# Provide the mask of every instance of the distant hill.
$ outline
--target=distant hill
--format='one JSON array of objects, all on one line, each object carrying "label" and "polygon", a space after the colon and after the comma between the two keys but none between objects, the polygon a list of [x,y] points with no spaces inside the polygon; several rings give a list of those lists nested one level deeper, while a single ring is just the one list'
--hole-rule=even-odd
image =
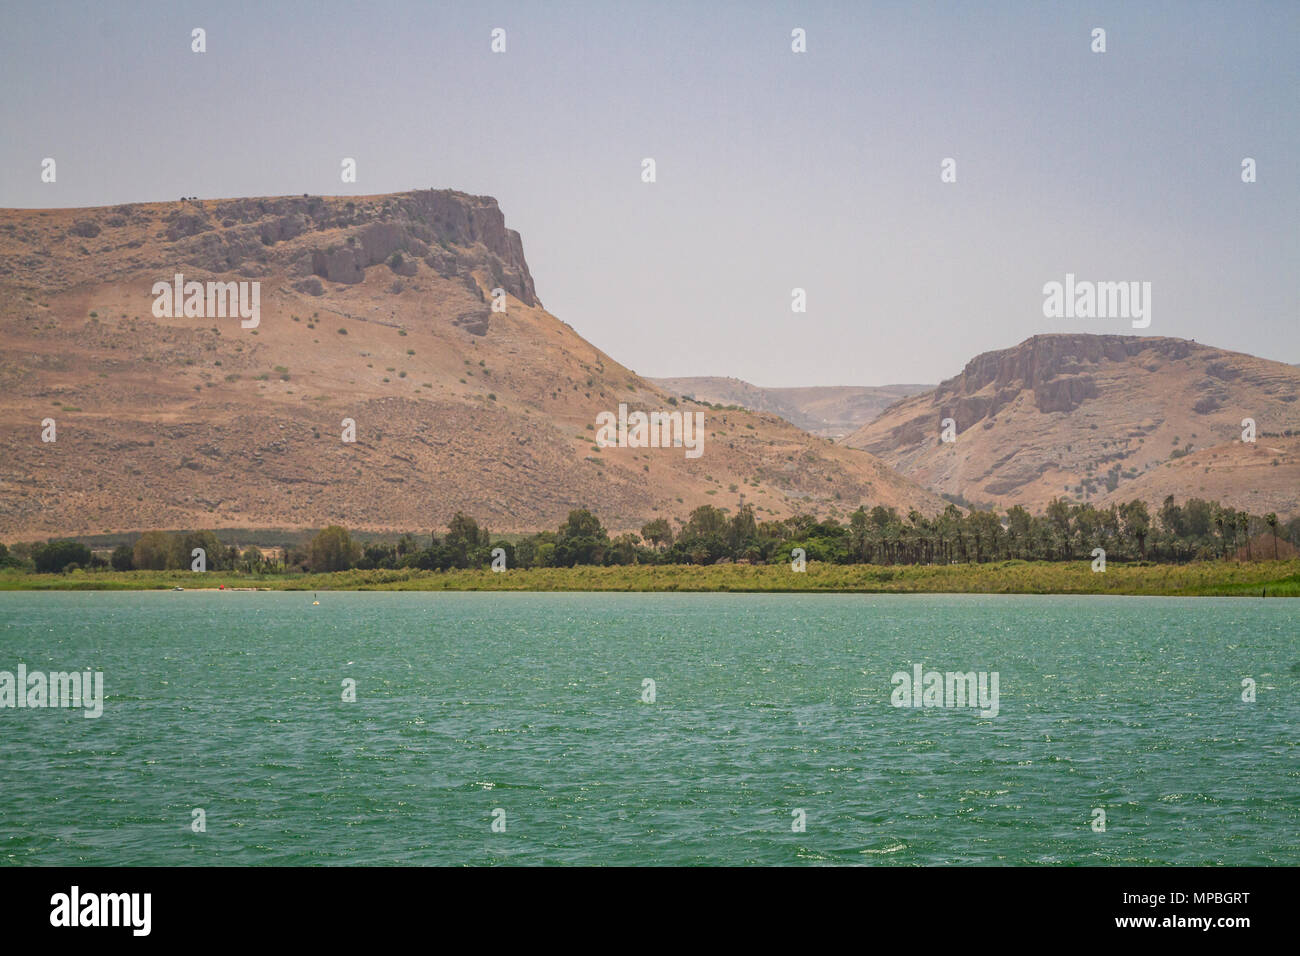
[{"label": "distant hill", "polygon": [[[672,396],[615,361],[541,307],[518,233],[508,229],[495,199],[424,189],[391,195],[332,198],[313,196],[171,202],[85,209],[0,210],[0,516],[0,539],[180,528],[311,528],[333,523],[374,531],[444,528],[454,512],[465,511],[499,533],[554,528],[573,507],[588,506],[613,530],[635,529],[654,517],[684,519],[696,505],[755,506],[760,518],[810,511],[846,515],[860,504],[938,511],[944,502],[866,454],[814,437],[767,412],[715,410]],[[594,421],[599,411],[672,409],[705,414],[705,453],[689,460],[682,449],[595,448]],[[178,273],[187,280],[260,281],[260,325],[246,330],[237,318],[156,317],[153,287]],[[41,441],[43,420],[56,421],[57,441]],[[355,421],[356,442],[341,441],[344,418]],[[507,311],[492,312],[493,289],[501,289]]]},{"label": "distant hill", "polygon": [[[1035,336],[1014,347],[982,354],[933,390],[903,400],[843,440],[850,446],[865,449],[933,491],[974,503],[1039,510],[1055,497],[1100,503],[1139,497],[1158,503],[1165,495],[1210,497],[1258,513],[1272,511],[1289,515],[1300,511],[1300,461],[1295,436],[1300,434],[1300,371],[1291,365],[1174,338],[1064,334]],[[1242,419],[1256,420],[1257,444],[1241,443]],[[956,442],[940,442],[941,421],[955,419]]]},{"label": "distant hill", "polygon": [[653,378],[649,380],[670,394],[683,395],[720,405],[734,405],[779,416],[807,431],[824,437],[840,438],[874,419],[887,407],[900,399],[928,390],[934,386],[905,384],[878,386],[823,386],[780,388],[765,388],[731,377],[686,377],[682,378]]}]

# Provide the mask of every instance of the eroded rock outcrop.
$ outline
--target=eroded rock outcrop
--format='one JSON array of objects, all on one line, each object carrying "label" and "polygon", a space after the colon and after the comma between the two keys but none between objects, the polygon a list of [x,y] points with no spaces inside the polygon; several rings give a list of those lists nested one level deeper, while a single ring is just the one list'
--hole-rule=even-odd
[{"label": "eroded rock outcrop", "polygon": [[[369,197],[298,196],[212,201],[192,199],[162,204],[135,204],[79,210],[75,220],[62,227],[61,234],[86,239],[98,239],[106,227],[116,231],[120,248],[145,250],[129,260],[101,260],[89,271],[80,251],[34,259],[28,269],[33,280],[54,290],[86,281],[99,281],[142,269],[154,269],[167,276],[182,266],[191,271],[259,276],[282,270],[299,279],[315,276],[329,283],[354,284],[363,280],[367,270],[401,256],[395,271],[409,278],[425,266],[444,278],[459,278],[478,295],[478,280],[489,289],[499,287],[528,306],[540,305],[518,232],[508,229],[496,199],[447,190],[421,190]],[[33,236],[32,241],[53,245],[48,238]]]}]

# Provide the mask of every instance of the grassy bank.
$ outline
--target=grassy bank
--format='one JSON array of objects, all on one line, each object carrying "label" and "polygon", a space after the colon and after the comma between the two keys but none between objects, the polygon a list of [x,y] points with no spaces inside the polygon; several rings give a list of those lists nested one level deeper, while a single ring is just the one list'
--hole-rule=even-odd
[{"label": "grassy bank", "polygon": [[1203,562],[1178,565],[1109,563],[1106,573],[1092,573],[1089,561],[1064,563],[1011,561],[976,565],[897,566],[809,564],[806,573],[793,573],[789,566],[688,565],[554,568],[515,570],[499,573],[483,570],[452,571],[380,570],[312,574],[262,575],[228,572],[77,571],[66,574],[38,574],[12,571],[0,572],[0,590],[142,590],[182,588],[255,588],[273,590],[656,591],[1082,594],[1181,595],[1300,596],[1300,560],[1271,562]]}]

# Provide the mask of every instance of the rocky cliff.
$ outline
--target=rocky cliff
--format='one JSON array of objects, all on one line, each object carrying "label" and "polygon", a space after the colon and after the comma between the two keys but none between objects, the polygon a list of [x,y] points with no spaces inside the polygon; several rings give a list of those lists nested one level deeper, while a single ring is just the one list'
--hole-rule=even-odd
[{"label": "rocky cliff", "polygon": [[[1189,496],[1208,486],[1252,509],[1271,503],[1281,512],[1294,506],[1300,468],[1288,442],[1271,442],[1266,471],[1252,474],[1248,487],[1191,476],[1180,462],[1197,450],[1240,441],[1243,418],[1254,419],[1260,437],[1283,438],[1300,431],[1300,375],[1293,366],[1174,338],[1075,334],[1037,335],[1014,347],[981,354],[933,390],[895,403],[844,442],[869,451],[933,490],[957,499],[1003,507],[1019,503],[1035,511],[1057,495],[1079,501],[1123,498],[1127,486],[1161,468],[1162,479],[1132,484],[1133,493],[1175,493],[1179,474]],[[941,422],[952,418],[957,441],[940,442]],[[1227,467],[1228,455],[1202,463],[1202,475]]]},{"label": "rocky cliff", "polygon": [[513,296],[529,306],[539,304],[518,232],[508,229],[496,200],[448,190],[424,190],[357,198],[308,196],[204,201],[192,199],[162,204],[135,204],[70,211],[41,211],[0,223],[0,230],[19,247],[14,256],[0,261],[0,278],[54,292],[85,281],[106,281],[148,268],[235,274],[249,279],[287,273],[301,290],[320,295],[322,281],[353,285],[362,281],[368,269],[393,261],[395,272],[411,274],[409,260],[420,259],[441,276],[471,282],[474,271],[481,270]]}]

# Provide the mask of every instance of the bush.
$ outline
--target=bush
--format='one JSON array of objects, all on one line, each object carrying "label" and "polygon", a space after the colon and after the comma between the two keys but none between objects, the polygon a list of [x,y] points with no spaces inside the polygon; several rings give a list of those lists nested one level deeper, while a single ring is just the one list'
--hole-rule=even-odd
[{"label": "bush", "polygon": [[74,565],[82,567],[90,563],[92,555],[89,549],[84,545],[71,540],[59,540],[35,547],[32,554],[36,573],[60,573]]}]

